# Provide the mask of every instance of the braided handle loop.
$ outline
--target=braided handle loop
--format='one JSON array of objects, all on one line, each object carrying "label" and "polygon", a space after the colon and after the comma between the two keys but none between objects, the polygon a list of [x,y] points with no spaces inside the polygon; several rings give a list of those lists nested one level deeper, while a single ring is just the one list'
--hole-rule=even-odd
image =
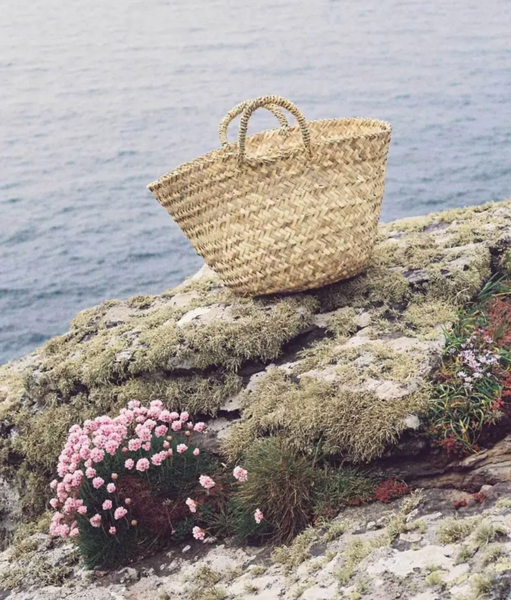
[{"label": "braided handle loop", "polygon": [[248,101],[241,118],[238,139],[238,160],[241,165],[245,157],[245,148],[247,129],[249,120],[253,112],[259,108],[271,106],[278,106],[285,109],[292,114],[296,118],[300,128],[304,145],[308,153],[311,154],[311,148],[310,133],[304,116],[295,105],[284,97],[276,96],[264,96]]},{"label": "braided handle loop", "polygon": [[[219,128],[219,134],[221,145],[224,146],[229,143],[227,136],[228,127],[232,120],[244,111],[250,101],[244,101],[236,106],[227,113],[220,123]],[[264,107],[276,117],[282,128],[284,133],[288,127],[288,122],[284,114],[280,111],[278,107],[272,105],[268,105]]]}]

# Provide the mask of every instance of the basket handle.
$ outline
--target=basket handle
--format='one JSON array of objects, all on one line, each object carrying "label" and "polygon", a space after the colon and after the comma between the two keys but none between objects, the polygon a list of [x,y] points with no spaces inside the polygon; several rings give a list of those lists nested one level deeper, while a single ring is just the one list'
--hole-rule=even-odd
[{"label": "basket handle", "polygon": [[[221,145],[225,146],[229,144],[227,133],[228,128],[232,120],[242,113],[250,101],[244,101],[236,106],[227,113],[220,123],[219,128],[219,134]],[[285,133],[289,125],[284,113],[277,107],[272,105],[268,105],[264,107],[276,117],[280,124],[283,132]]]},{"label": "basket handle", "polygon": [[308,153],[311,154],[311,148],[310,133],[304,116],[295,105],[284,97],[276,96],[264,96],[248,101],[241,118],[238,139],[238,160],[241,165],[245,157],[245,146],[248,123],[251,116],[254,111],[261,107],[268,108],[268,106],[278,106],[283,108],[295,116],[299,125],[304,145]]}]

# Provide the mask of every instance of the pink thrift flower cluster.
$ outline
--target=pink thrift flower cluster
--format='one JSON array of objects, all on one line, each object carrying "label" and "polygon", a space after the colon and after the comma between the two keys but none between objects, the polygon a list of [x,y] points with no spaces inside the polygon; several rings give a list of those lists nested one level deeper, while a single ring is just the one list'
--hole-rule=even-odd
[{"label": "pink thrift flower cluster", "polygon": [[192,531],[193,537],[198,540],[204,541],[206,532],[204,530],[197,526],[195,526]]},{"label": "pink thrift flower cluster", "polygon": [[[190,436],[193,431],[201,433],[205,430],[205,423],[192,423],[188,412],[177,413],[165,410],[161,401],[155,399],[147,408],[138,401],[132,401],[114,418],[102,416],[84,422],[83,426],[74,425],[70,428],[68,438],[59,458],[57,467],[58,479],[53,480],[50,486],[56,495],[49,502],[55,511],[50,528],[51,535],[62,537],[79,537],[79,527],[80,517],[88,517],[91,525],[96,528],[102,527],[112,535],[118,533],[118,526],[114,522],[125,518],[128,512],[118,494],[116,482],[123,473],[112,473],[109,466],[111,457],[122,455],[125,472],[143,473],[151,468],[160,467],[166,461],[174,459],[170,435],[171,431],[180,432],[177,436],[186,436],[187,444],[181,443],[176,446],[177,454],[184,454],[190,449],[196,458],[200,453],[199,449],[190,444]],[[79,497],[82,484],[98,494],[98,505],[87,507]],[[105,494],[111,496],[105,500]]]},{"label": "pink thrift flower cluster", "polygon": [[264,518],[264,515],[262,511],[259,508],[255,510],[254,516],[255,522],[258,524],[260,524]]},{"label": "pink thrift flower cluster", "polygon": [[248,478],[248,473],[246,470],[239,466],[238,466],[233,470],[233,474],[234,478],[241,482],[246,482]]}]

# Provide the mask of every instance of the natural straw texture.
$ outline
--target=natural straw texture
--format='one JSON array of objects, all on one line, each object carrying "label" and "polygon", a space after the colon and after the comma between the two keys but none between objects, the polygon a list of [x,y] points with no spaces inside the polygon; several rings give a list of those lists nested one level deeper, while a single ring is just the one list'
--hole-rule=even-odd
[{"label": "natural straw texture", "polygon": [[[220,134],[223,147],[180,166],[148,186],[158,200],[174,218],[200,255],[230,288],[243,296],[297,291],[320,287],[358,274],[366,267],[374,245],[384,188],[386,161],[391,132],[390,124],[378,120],[352,118],[307,122],[297,107],[283,97],[266,96],[238,105],[221,122]],[[266,131],[247,138],[248,121],[253,112],[262,106],[278,114],[277,106],[287,109],[298,120],[298,126]],[[242,116],[237,144],[227,142],[226,133],[229,121],[241,112]]]}]

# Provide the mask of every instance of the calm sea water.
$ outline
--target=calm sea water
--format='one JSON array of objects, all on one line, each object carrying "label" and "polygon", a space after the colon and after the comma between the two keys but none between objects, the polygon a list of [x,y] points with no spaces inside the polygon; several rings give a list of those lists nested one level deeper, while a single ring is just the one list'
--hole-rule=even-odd
[{"label": "calm sea water", "polygon": [[[174,223],[145,188],[146,184],[176,165],[217,146],[217,124],[226,111],[243,99],[267,93],[286,95],[311,119],[347,116],[367,116],[389,120],[394,126],[383,212],[383,220],[511,197],[511,2],[507,0],[389,0],[241,1],[226,0],[90,0],[83,2],[56,0],[3,0],[0,21],[0,363],[25,354],[51,336],[64,332],[75,312],[108,298],[161,292],[195,271],[202,264]],[[274,125],[272,119],[258,111],[251,130]]]}]

